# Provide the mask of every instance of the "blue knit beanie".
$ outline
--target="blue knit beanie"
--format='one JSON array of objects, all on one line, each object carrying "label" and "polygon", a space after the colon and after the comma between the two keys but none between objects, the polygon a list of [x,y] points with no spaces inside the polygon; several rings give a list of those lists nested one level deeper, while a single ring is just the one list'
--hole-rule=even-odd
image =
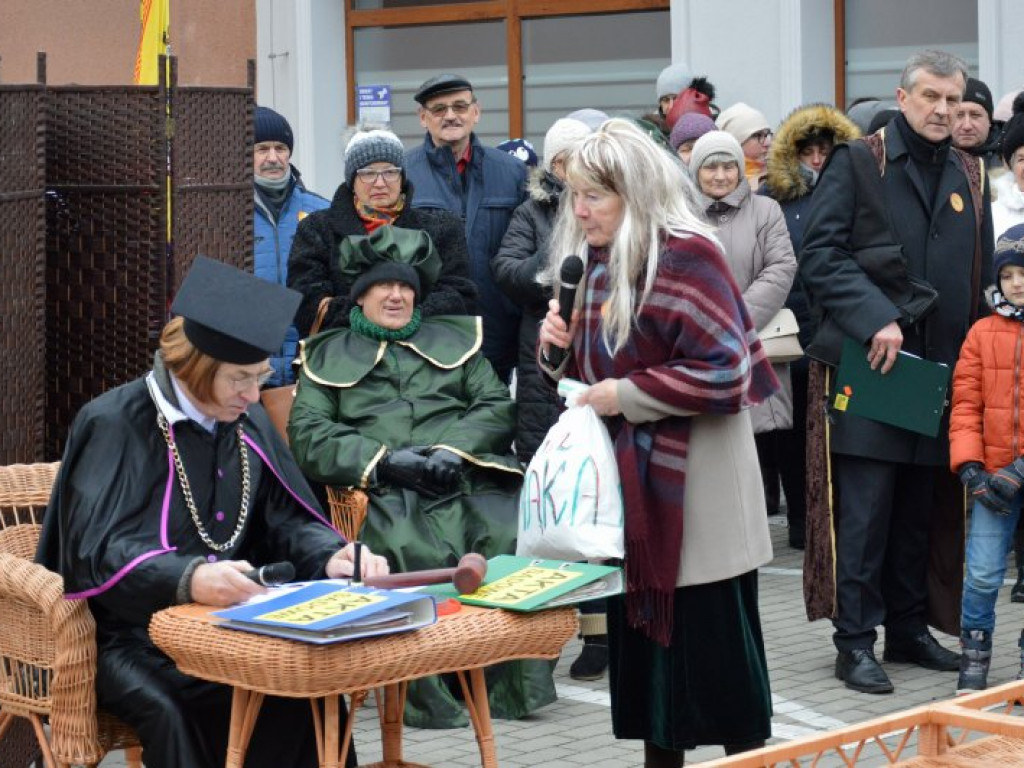
[{"label": "blue knit beanie", "polygon": [[999,273],[1002,267],[1009,265],[1024,267],[1024,224],[1017,224],[1002,233],[997,240],[993,257],[994,269],[998,285]]}]

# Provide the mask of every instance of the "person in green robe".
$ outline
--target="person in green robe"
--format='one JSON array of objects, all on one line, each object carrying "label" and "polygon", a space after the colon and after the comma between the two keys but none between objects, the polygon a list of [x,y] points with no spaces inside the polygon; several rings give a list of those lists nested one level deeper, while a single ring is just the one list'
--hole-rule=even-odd
[{"label": "person in green robe", "polygon": [[[488,557],[515,552],[518,495],[522,480],[522,468],[511,449],[515,428],[515,402],[480,351],[483,335],[482,318],[465,316],[421,317],[417,304],[440,274],[441,260],[427,232],[384,226],[367,236],[351,236],[340,241],[337,257],[352,281],[350,327],[326,331],[302,342],[300,353],[301,369],[288,427],[290,446],[301,469],[310,480],[327,485],[363,489],[369,496],[368,513],[359,537],[375,552],[386,557],[394,573],[454,566],[462,555],[474,551]],[[487,674],[491,713],[498,718],[518,718],[556,699],[550,662],[518,661],[492,667]],[[468,725],[468,717],[449,686],[437,677],[411,683],[404,717],[407,726],[443,728]]]}]

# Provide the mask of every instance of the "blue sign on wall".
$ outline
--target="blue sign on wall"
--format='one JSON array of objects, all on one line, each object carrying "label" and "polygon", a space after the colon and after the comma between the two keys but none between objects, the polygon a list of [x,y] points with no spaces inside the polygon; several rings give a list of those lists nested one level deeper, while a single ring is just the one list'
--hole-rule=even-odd
[{"label": "blue sign on wall", "polygon": [[391,91],[389,85],[358,85],[357,90],[357,112],[359,121],[390,124],[391,120]]}]

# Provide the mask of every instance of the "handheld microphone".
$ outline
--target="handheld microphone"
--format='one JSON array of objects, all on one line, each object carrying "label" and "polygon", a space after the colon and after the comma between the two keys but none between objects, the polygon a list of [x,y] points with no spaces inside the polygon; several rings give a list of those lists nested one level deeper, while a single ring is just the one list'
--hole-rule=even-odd
[{"label": "handheld microphone", "polygon": [[295,570],[293,565],[289,562],[284,561],[263,566],[251,570],[245,573],[246,577],[257,583],[267,587],[280,585],[292,581],[295,576]]},{"label": "handheld microphone", "polygon": [[[568,327],[570,323],[577,289],[584,272],[584,265],[582,259],[575,254],[567,257],[562,263],[560,273],[560,286],[558,299],[560,307],[559,314]],[[562,363],[568,351],[556,346],[551,346],[547,358],[552,367],[557,369]]]}]

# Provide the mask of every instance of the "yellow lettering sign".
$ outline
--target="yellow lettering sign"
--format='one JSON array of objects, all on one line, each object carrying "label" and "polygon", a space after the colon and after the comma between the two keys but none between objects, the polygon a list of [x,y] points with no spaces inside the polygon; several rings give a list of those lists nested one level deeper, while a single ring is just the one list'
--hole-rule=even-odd
[{"label": "yellow lettering sign", "polygon": [[494,605],[514,605],[547,593],[582,577],[580,572],[554,568],[535,566],[529,566],[482,587],[475,592],[464,597],[485,600]]},{"label": "yellow lettering sign", "polygon": [[381,595],[353,593],[341,590],[291,606],[262,614],[255,618],[262,620],[284,622],[295,625],[310,625],[326,619],[333,618],[384,601],[385,597]]}]

